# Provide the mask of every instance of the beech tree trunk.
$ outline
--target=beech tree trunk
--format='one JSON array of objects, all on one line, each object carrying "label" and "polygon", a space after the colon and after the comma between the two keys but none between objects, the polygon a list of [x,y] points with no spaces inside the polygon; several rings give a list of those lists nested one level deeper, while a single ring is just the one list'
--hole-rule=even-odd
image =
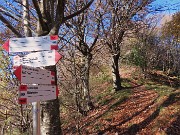
[{"label": "beech tree trunk", "polygon": [[[60,118],[60,105],[58,97],[54,100],[52,100],[44,102],[41,103],[41,108],[42,106],[41,113],[41,135],[60,135],[62,134]],[[55,72],[55,83],[57,86],[57,72],[55,64],[54,66],[50,66],[46,67],[45,68],[51,71]]]},{"label": "beech tree trunk", "polygon": [[113,87],[114,91],[118,91],[122,89],[121,82],[121,80],[119,70],[119,60],[120,54],[115,54],[113,55],[112,56],[112,63],[111,67],[112,71],[113,83]]},{"label": "beech tree trunk", "polygon": [[[30,29],[28,28],[30,28],[30,24],[27,20],[31,19],[30,18],[29,11],[29,5],[28,0],[23,0],[22,3],[24,5],[23,8],[23,25],[25,37],[32,37],[32,33]],[[30,128],[30,123],[31,125],[29,118],[29,113],[25,111],[23,111],[23,108],[26,107],[21,105],[21,113],[22,117],[23,117],[27,118],[26,121],[26,123],[23,122],[23,118],[22,118],[22,122],[23,124],[20,131],[22,134],[25,133],[27,133],[29,129],[29,131],[31,131]]]},{"label": "beech tree trunk", "polygon": [[[58,97],[54,100],[52,100],[41,102],[41,131],[41,135],[62,135],[61,125],[60,118],[60,105]],[[39,36],[46,35],[48,35],[45,33],[49,32],[48,28],[46,29],[42,29],[42,27],[39,21],[38,25],[39,24],[37,28],[38,34]],[[55,72],[55,84],[57,87],[57,74],[56,65],[52,65],[54,66],[46,66],[45,69]],[[57,35],[58,33],[58,31],[54,31],[53,33],[49,33],[49,35]],[[59,30],[59,27],[58,28]]]},{"label": "beech tree trunk", "polygon": [[92,59],[92,54],[88,54],[87,56],[84,56],[84,63],[82,67],[82,80],[83,86],[82,84],[84,95],[84,100],[85,102],[84,107],[86,111],[92,110],[94,107],[94,106],[91,100],[89,85],[89,77],[90,63]]},{"label": "beech tree trunk", "polygon": [[41,114],[41,135],[60,135],[62,134],[60,120],[59,102],[59,101],[58,97],[57,99],[49,101],[43,102],[43,104],[41,104],[42,109]]}]

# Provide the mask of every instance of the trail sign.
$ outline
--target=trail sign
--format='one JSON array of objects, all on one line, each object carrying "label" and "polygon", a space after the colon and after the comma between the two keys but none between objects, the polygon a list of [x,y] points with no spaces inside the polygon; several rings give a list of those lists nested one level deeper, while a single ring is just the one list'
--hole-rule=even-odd
[{"label": "trail sign", "polygon": [[52,36],[48,36],[34,37],[18,38],[11,38],[7,41],[4,43],[2,47],[7,51],[11,53],[18,52],[23,52],[36,51],[51,50],[55,49],[56,51],[58,48],[58,36],[56,35]]},{"label": "trail sign", "polygon": [[[22,57],[18,56],[13,57],[13,61],[14,65],[13,67],[18,67],[15,71],[14,73],[16,76],[21,82],[21,83],[30,84],[28,85],[23,85],[21,84],[19,88],[19,92],[18,103],[21,104],[27,104],[33,102],[38,102],[34,104],[33,105],[33,112],[34,112],[40,109],[40,105],[39,101],[45,101],[49,100],[56,99],[59,93],[56,85],[48,85],[51,84],[55,84],[55,74],[52,72],[45,70],[40,69],[34,67],[39,67],[50,66],[55,65],[57,62],[62,56],[56,51],[54,51],[58,49],[58,36],[56,35],[54,36],[46,36],[36,37],[16,38],[12,38],[5,42],[2,47],[8,52],[10,53],[21,52],[26,52],[30,54],[28,54]],[[37,111],[37,113],[33,113],[33,134],[39,134],[40,128],[40,115]],[[47,84],[45,85],[37,85],[38,84]],[[27,67],[30,66],[32,67]]]},{"label": "trail sign", "polygon": [[14,73],[19,81],[22,83],[27,84],[55,84],[55,72],[50,71],[43,69],[30,67],[28,66],[22,65],[18,67],[14,72]]},{"label": "trail sign", "polygon": [[16,67],[22,65],[24,65],[34,67],[41,67],[55,65],[62,56],[55,50],[50,50],[52,51],[47,51],[35,52],[28,54],[22,57],[18,56],[14,56],[13,59],[13,66]]},{"label": "trail sign", "polygon": [[49,100],[56,99],[56,98],[58,95],[58,90],[56,86],[44,85],[20,85],[19,90],[19,94],[18,103],[21,104],[27,104],[32,102],[43,101]]}]

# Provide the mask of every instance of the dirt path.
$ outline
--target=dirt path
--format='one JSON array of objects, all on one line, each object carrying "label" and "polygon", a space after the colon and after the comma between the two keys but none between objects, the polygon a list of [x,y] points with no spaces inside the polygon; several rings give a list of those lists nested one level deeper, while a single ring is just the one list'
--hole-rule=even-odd
[{"label": "dirt path", "polygon": [[[151,90],[144,90],[143,91],[144,87],[139,87],[133,90],[133,94],[121,104],[119,100],[113,100],[107,104],[106,104],[101,107],[89,112],[88,116],[81,120],[79,127],[81,128],[81,133],[84,134],[111,134],[115,133],[122,134],[130,134],[131,132],[135,133],[132,127],[137,124],[143,122],[143,120],[147,118],[155,109],[156,105],[155,103],[158,97],[157,93]],[[141,128],[138,128],[137,132],[141,130]]]},{"label": "dirt path", "polygon": [[[135,87],[131,89],[132,94],[128,98],[122,99],[113,97],[113,94],[108,95],[103,97],[107,102],[101,105],[95,105],[98,107],[92,111],[87,114],[89,115],[78,120],[79,134],[77,128],[77,121],[69,125],[68,128],[64,128],[64,134],[70,135],[68,134],[99,135],[156,135],[180,135],[180,129],[179,127],[180,123],[180,90],[173,92],[167,96],[162,96],[158,94],[155,90],[148,90],[143,86],[138,86],[140,87]],[[123,77],[129,77],[130,72],[124,72]],[[101,86],[105,87],[104,85]]]},{"label": "dirt path", "polygon": [[[134,127],[133,129],[134,125],[135,125],[142,122],[151,112],[156,105],[155,103],[158,97],[158,94],[153,91],[142,90],[142,87],[138,88],[136,88],[133,95],[129,97],[126,101],[118,106],[114,109],[112,111],[112,115],[110,115],[104,119],[101,120],[101,122],[102,127],[98,132],[98,134],[110,134],[114,133],[123,134],[135,134]],[[136,131],[137,132],[141,130],[139,127]],[[102,122],[103,123],[105,124],[102,125]]]}]

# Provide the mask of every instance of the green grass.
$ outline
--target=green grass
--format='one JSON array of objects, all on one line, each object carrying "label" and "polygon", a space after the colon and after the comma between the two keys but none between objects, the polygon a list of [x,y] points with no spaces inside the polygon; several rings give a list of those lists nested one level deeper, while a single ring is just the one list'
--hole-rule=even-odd
[{"label": "green grass", "polygon": [[32,134],[28,132],[26,133],[20,133],[18,129],[16,128],[12,128],[10,132],[10,129],[6,130],[5,134],[3,135],[29,135]]},{"label": "green grass", "polygon": [[[108,105],[107,109],[103,115],[102,114],[101,118],[107,120],[107,121],[111,121],[112,119],[111,117],[114,112],[114,109],[121,104],[131,95],[131,91],[129,90],[124,90],[116,92],[115,93],[111,95],[112,96],[108,99],[106,98],[102,98],[99,103],[99,106]],[[114,102],[111,102],[112,101]]]},{"label": "green grass", "polygon": [[126,78],[122,78],[121,81],[122,79],[121,85],[124,87],[132,87],[131,80]]},{"label": "green grass", "polygon": [[[113,87],[112,83],[108,83],[107,85],[103,87],[104,89],[102,90],[104,91],[96,95],[95,100],[96,98],[96,101],[100,104],[98,105],[102,105],[109,104],[112,100],[116,100],[118,99],[120,100],[121,98],[128,97],[130,94],[131,93],[130,90],[121,90],[117,92],[113,92]],[[107,75],[103,77],[96,78],[96,86],[98,82],[100,84],[111,81],[113,79],[108,75]],[[125,87],[131,87],[132,85],[130,84],[130,80],[126,79],[122,79],[122,86]],[[108,98],[105,97],[109,96],[108,97]],[[92,84],[92,81],[91,82]]]},{"label": "green grass", "polygon": [[[105,92],[107,93],[100,94],[97,96],[99,103],[100,106],[106,105],[110,103],[111,101],[116,100],[116,104],[115,102],[110,108],[114,108],[120,104],[131,95],[131,91],[129,90],[123,90],[113,93]],[[107,96],[108,96],[109,94],[109,98],[103,98]]]},{"label": "green grass", "polygon": [[155,83],[153,82],[147,82],[149,83],[145,84],[146,89],[149,90],[153,90],[157,92],[160,96],[168,96],[174,91],[172,90],[176,90],[174,88],[164,85]]},{"label": "green grass", "polygon": [[98,76],[90,76],[90,84],[95,85],[102,84],[106,82],[111,82],[112,81],[112,77],[110,75],[106,74],[101,74]]}]

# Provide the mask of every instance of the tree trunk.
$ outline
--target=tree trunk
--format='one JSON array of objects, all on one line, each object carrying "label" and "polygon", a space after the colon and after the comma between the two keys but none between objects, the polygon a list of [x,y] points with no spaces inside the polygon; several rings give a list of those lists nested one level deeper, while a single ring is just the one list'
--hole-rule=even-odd
[{"label": "tree trunk", "polygon": [[[42,101],[41,118],[41,135],[60,135],[62,134],[60,118],[60,109],[59,111],[60,105],[59,101],[58,97],[54,100],[43,102]],[[46,67],[46,69],[50,70],[54,72],[55,72],[55,83],[57,86],[57,79],[56,66],[48,66],[50,67]]]},{"label": "tree trunk", "polygon": [[[23,8],[23,25],[25,37],[32,37],[32,33],[30,29],[28,28],[30,28],[30,24],[29,21],[26,20],[30,20],[29,9],[29,5],[28,0],[23,0],[22,3],[24,5]],[[25,133],[29,132],[27,131],[30,130],[30,123],[31,125],[29,118],[29,113],[24,111],[23,107],[24,108],[26,108],[26,106],[22,106],[21,104],[21,111],[22,119],[22,123],[23,123],[21,127],[21,130],[20,130],[22,134]],[[26,119],[26,123],[23,122],[23,117],[26,118],[24,117],[28,118]],[[26,116],[24,116],[25,114]]]},{"label": "tree trunk", "polygon": [[[54,100],[46,101],[45,102],[41,102],[42,109],[41,110],[41,135],[62,135],[61,125],[60,118],[60,105],[58,97]],[[43,29],[39,21],[38,23],[38,28],[37,26],[38,36],[48,35],[46,33],[50,31],[47,29]],[[54,66],[46,66],[45,69],[55,72],[55,84],[57,87],[57,74],[56,65],[52,65]],[[58,31],[54,31],[51,35],[57,35],[58,33]],[[59,29],[60,25],[58,28]]]},{"label": "tree trunk", "polygon": [[94,109],[94,106],[91,100],[89,85],[89,77],[90,63],[92,59],[92,55],[90,54],[86,55],[88,56],[84,56],[84,62],[83,62],[84,64],[82,66],[82,72],[81,76],[82,80],[82,85],[84,96],[84,107],[85,111],[88,111]]},{"label": "tree trunk", "polygon": [[119,60],[120,54],[115,54],[113,55],[112,56],[112,65],[111,66],[112,70],[113,84],[113,89],[114,91],[118,91],[122,89],[121,82],[121,80],[119,70]]},{"label": "tree trunk", "polygon": [[60,115],[59,106],[59,100],[57,97],[57,99],[49,101],[43,102],[42,106],[41,117],[41,135],[61,135],[62,133],[60,125],[60,117],[59,113]]}]

